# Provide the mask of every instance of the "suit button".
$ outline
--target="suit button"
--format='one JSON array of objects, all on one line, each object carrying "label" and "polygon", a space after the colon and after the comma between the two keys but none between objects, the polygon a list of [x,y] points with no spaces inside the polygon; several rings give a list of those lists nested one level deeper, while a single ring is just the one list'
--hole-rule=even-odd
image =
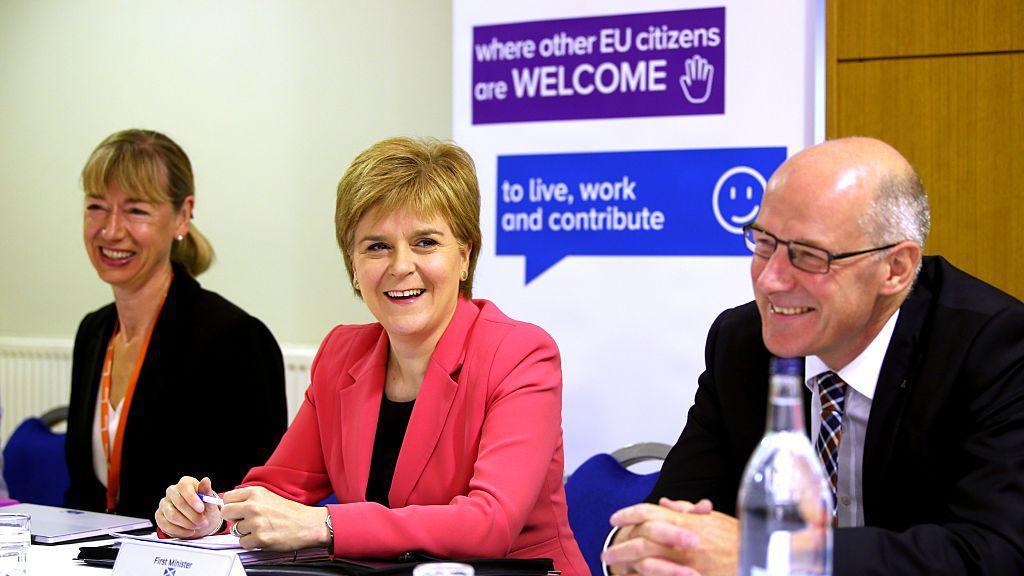
[{"label": "suit button", "polygon": [[847,506],[851,505],[850,504],[850,498],[846,496],[842,496],[841,501],[842,505]]}]

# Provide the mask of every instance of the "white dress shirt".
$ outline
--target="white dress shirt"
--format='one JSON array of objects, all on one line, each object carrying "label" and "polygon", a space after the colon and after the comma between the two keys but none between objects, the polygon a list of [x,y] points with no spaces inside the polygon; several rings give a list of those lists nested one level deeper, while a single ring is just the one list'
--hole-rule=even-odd
[{"label": "white dress shirt", "polygon": [[[842,434],[839,446],[836,497],[838,502],[836,508],[839,527],[864,526],[862,479],[862,461],[867,426],[872,402],[881,369],[899,314],[898,310],[889,319],[878,334],[859,356],[836,372],[846,384],[845,399],[842,423]],[[808,356],[805,361],[805,384],[811,390],[810,428],[812,445],[816,445],[821,423],[821,402],[817,387],[817,377],[823,373],[832,370],[817,356]]]}]

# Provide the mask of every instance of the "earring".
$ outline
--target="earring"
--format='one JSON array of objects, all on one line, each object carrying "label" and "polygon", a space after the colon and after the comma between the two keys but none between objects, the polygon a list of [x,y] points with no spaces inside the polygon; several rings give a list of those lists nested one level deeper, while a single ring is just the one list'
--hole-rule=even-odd
[{"label": "earring", "polygon": [[181,242],[183,240],[184,236],[180,234],[176,236],[176,240],[179,242]]},{"label": "earring", "polygon": [[358,279],[353,279],[353,280],[352,284],[355,290],[360,290],[360,287]]},{"label": "earring", "polygon": [[463,270],[460,277],[461,281],[466,281],[468,278],[468,270]]}]

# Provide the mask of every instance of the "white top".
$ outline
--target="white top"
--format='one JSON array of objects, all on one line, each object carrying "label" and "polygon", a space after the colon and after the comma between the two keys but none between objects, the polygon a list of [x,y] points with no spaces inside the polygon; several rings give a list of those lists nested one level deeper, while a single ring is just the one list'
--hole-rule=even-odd
[{"label": "white top", "polygon": [[[107,483],[109,463],[105,455],[102,438],[101,425],[101,410],[102,394],[97,393],[96,407],[93,421],[92,440],[92,457],[94,470],[97,478],[105,488]],[[108,405],[109,425],[109,437],[112,451],[119,424],[120,414],[123,404],[123,396],[116,408]]]},{"label": "white top", "polygon": [[[864,525],[862,478],[862,460],[870,409],[885,355],[889,346],[899,313],[898,309],[888,320],[879,333],[859,356],[836,372],[843,381],[847,383],[845,396],[842,425],[842,434],[839,446],[836,497],[838,504],[836,508],[838,525],[843,527]],[[831,371],[819,357],[809,355],[805,362],[805,384],[811,391],[810,429],[812,446],[816,444],[821,422],[821,400],[818,392],[817,379],[822,373]]]}]

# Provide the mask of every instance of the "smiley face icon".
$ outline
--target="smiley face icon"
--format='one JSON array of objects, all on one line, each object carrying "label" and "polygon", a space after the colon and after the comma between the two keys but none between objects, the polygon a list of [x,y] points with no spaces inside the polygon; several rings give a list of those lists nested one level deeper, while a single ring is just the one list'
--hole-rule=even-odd
[{"label": "smiley face icon", "polygon": [[736,166],[726,171],[719,179],[714,189],[712,200],[712,206],[717,222],[728,232],[738,235],[742,234],[743,226],[753,221],[757,216],[766,184],[764,176],[756,170],[747,166]]}]

